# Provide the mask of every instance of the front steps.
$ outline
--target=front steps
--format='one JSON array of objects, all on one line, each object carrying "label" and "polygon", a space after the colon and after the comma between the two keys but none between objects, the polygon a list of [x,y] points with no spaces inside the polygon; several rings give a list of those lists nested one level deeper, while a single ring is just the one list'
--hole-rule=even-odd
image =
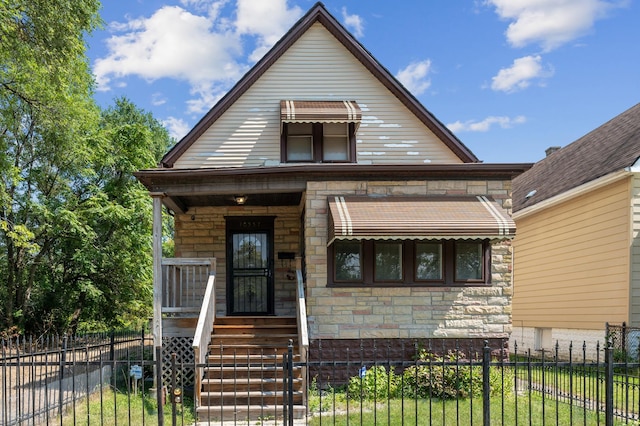
[{"label": "front steps", "polygon": [[[214,323],[212,337],[209,347],[208,365],[205,369],[201,387],[200,405],[197,409],[199,421],[238,421],[283,418],[284,381],[283,356],[288,352],[289,340],[293,341],[293,351],[294,361],[299,360],[300,356],[298,347],[297,324],[295,317],[251,316],[247,317],[218,317]],[[293,381],[294,418],[303,418],[306,412],[304,404],[304,382],[302,369],[298,367],[293,369]]]}]

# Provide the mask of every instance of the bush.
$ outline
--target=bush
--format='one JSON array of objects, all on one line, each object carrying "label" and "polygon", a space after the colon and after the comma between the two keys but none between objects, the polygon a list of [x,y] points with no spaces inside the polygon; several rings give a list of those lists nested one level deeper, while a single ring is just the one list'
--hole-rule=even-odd
[{"label": "bush", "polygon": [[384,366],[375,366],[366,371],[363,367],[363,372],[358,376],[351,377],[348,384],[348,394],[350,398],[366,400],[382,400],[399,396],[400,387],[399,385],[400,377],[395,374],[392,370],[387,371]]},{"label": "bush", "polygon": [[[467,398],[473,396],[481,396],[483,387],[482,367],[478,366],[471,366],[462,353],[449,352],[445,357],[438,356],[423,350],[420,354],[419,361],[430,363],[408,367],[403,374],[403,387],[405,396],[415,398],[428,398],[451,399]],[[489,380],[491,396],[505,391],[509,392],[513,383],[512,375],[503,376],[500,369],[491,369]]]}]

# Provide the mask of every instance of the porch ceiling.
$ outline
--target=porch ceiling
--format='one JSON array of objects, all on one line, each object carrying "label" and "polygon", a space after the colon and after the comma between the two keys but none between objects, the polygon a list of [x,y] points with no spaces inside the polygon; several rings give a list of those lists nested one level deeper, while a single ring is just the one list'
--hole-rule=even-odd
[{"label": "porch ceiling", "polygon": [[[238,206],[234,195],[227,194],[211,194],[201,195],[170,195],[164,199],[166,205],[173,210],[179,212],[185,212],[194,207],[207,207]],[[246,200],[243,205],[246,206],[298,206],[301,201],[303,192],[286,192],[284,193],[240,193],[234,194],[245,196]]]}]

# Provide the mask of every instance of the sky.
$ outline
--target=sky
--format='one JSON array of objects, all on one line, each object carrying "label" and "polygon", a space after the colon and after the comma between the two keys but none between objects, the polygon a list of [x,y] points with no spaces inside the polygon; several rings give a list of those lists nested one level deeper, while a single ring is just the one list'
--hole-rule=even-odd
[{"label": "sky", "polygon": [[[326,9],[440,121],[444,124],[484,163],[528,163],[542,160],[548,147],[567,145],[640,101],[640,0],[324,0]],[[103,107],[111,106],[116,98],[124,96],[162,122],[176,140],[184,136],[231,87],[315,4],[315,0],[103,0],[101,15],[105,26],[90,35],[88,54],[96,82],[95,100]]]}]

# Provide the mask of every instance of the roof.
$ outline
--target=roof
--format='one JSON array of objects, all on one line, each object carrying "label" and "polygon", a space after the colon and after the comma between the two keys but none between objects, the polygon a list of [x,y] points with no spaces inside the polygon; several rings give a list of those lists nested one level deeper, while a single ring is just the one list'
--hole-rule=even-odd
[{"label": "roof", "polygon": [[234,87],[198,122],[194,128],[167,153],[161,161],[161,166],[171,168],[175,162],[211,125],[263,75],[266,70],[316,22],[320,23],[350,52],[394,95],[453,152],[464,162],[479,162],[478,158],[450,131],[439,121],[384,67],[327,11],[322,3],[318,2],[294,25],[252,69],[248,71]]},{"label": "roof", "polygon": [[471,239],[486,238],[496,240],[512,238],[515,234],[515,224],[506,211],[491,199],[485,196],[456,196],[394,197],[350,196],[329,197],[330,222],[329,227],[329,245],[335,239],[397,239],[401,237],[411,239]]},{"label": "roof", "polygon": [[639,103],[572,143],[554,152],[535,164],[530,169],[513,179],[513,211],[516,212],[599,178],[632,166],[640,156],[640,103]]}]

